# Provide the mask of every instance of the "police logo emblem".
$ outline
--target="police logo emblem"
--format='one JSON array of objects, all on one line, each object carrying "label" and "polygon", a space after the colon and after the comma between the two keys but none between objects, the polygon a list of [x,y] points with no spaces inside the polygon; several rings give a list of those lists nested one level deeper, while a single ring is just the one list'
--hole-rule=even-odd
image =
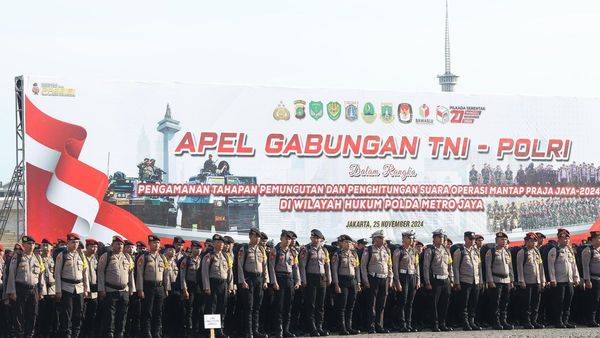
[{"label": "police logo emblem", "polygon": [[341,104],[337,102],[329,102],[327,105],[327,113],[331,120],[335,121],[338,120],[341,114]]},{"label": "police logo emblem", "polygon": [[306,102],[303,100],[296,100],[295,102],[294,100],[295,112],[295,117],[298,119],[303,119],[305,116],[305,108]]},{"label": "police logo emblem", "polygon": [[354,101],[346,101],[345,104],[345,116],[348,121],[356,121],[358,118],[358,102]]},{"label": "police logo emblem", "polygon": [[403,123],[410,123],[412,120],[413,114],[411,105],[407,103],[400,103],[398,107],[398,117],[400,122]]},{"label": "police logo emblem", "polygon": [[376,118],[376,114],[375,109],[373,104],[369,102],[365,103],[365,104],[363,108],[362,116],[364,120],[368,123],[370,123],[374,122]]},{"label": "police logo emblem", "polygon": [[381,118],[384,123],[391,123],[394,119],[395,115],[393,113],[393,107],[392,103],[381,103]]},{"label": "police logo emblem", "polygon": [[316,120],[319,120],[323,115],[323,103],[320,101],[311,101],[309,104],[309,112],[310,116]]},{"label": "police logo emblem", "polygon": [[449,121],[449,109],[443,106],[437,106],[436,111],[436,118],[438,122],[445,124]]},{"label": "police logo emblem", "polygon": [[274,110],[273,115],[274,119],[278,121],[282,120],[286,120],[286,121],[290,119],[290,113],[288,109],[285,106],[281,100],[278,105]]}]

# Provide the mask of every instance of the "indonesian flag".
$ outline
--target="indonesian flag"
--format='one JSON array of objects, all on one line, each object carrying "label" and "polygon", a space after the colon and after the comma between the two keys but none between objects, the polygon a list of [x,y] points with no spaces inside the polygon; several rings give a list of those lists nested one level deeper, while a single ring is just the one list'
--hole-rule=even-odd
[{"label": "indonesian flag", "polygon": [[108,240],[116,234],[131,240],[145,240],[151,232],[143,222],[130,213],[116,206],[103,201],[108,184],[108,178],[104,173],[78,160],[79,155],[84,145],[87,134],[85,128],[55,119],[41,111],[26,96],[26,122],[26,163],[27,233],[38,239],[47,238],[52,241],[64,237],[67,233],[74,232],[84,237],[92,237],[102,240]]}]

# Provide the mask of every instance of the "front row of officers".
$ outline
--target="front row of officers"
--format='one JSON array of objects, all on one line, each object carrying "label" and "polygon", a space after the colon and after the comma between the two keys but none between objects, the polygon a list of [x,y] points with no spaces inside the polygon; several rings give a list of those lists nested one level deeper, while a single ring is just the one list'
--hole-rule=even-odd
[{"label": "front row of officers", "polygon": [[[79,235],[68,234],[66,247],[55,249],[53,254],[43,249],[41,256],[34,252],[35,240],[29,236],[22,237],[22,249],[13,253],[2,286],[11,320],[8,327],[0,327],[0,331],[19,337],[48,336],[46,332],[35,333],[36,320],[51,321],[44,326],[53,326],[53,318],[37,317],[38,310],[51,305],[48,300],[57,303],[58,337],[123,337],[132,321],[137,319],[142,337],[162,337],[163,328],[171,338],[203,334],[202,314],[220,314],[225,327],[237,326],[241,336],[266,338],[261,322],[274,320],[274,334],[278,337],[295,337],[290,326],[292,321],[303,316],[302,329],[311,336],[329,336],[324,324],[326,294],[333,293],[333,311],[329,317],[341,335],[359,334],[359,324],[370,333],[388,333],[383,322],[389,292],[394,291],[397,296],[391,315],[401,332],[417,331],[412,319],[416,290],[424,288],[428,297],[419,300],[426,303],[432,331],[451,331],[446,322],[452,289],[463,330],[481,330],[482,318],[478,318],[479,299],[486,288],[490,311],[489,323],[497,330],[514,329],[508,320],[510,290],[518,286],[520,323],[526,329],[543,328],[538,316],[542,289],[550,285],[553,314],[551,321],[557,328],[574,327],[569,318],[574,289],[580,282],[575,253],[569,244],[570,233],[563,228],[558,230],[558,242],[547,250],[547,264],[542,261],[541,239],[536,233],[527,233],[524,247],[508,250],[508,237],[502,232],[496,234],[495,243],[484,245],[472,231],[464,233],[464,244],[449,246],[443,229],[433,231],[433,244],[425,248],[415,245],[414,231],[402,233],[403,241],[392,252],[386,243],[383,230],[372,234],[372,245],[357,249],[349,236],[343,235],[337,238],[339,248],[332,253],[323,245],[324,235],[318,230],[312,230],[309,245],[295,246],[296,234],[283,230],[278,244],[267,252],[261,242],[261,234],[255,227],[250,231],[248,244],[243,244],[235,254],[231,239],[217,234],[212,237],[212,248],[201,250],[200,242],[192,241],[190,253],[182,252],[183,240],[177,239],[160,250],[160,237],[148,236],[148,250],[135,255],[124,249],[129,242],[118,236],[113,237],[111,247],[104,253],[97,255],[97,241],[86,239],[86,251],[79,251]],[[600,232],[591,232],[592,245],[582,251],[583,285],[589,292],[588,325],[598,327],[600,291]],[[269,289],[273,291],[269,312],[274,318],[261,318],[263,299]],[[355,307],[366,314],[364,319],[354,313]],[[227,337],[221,328],[216,334],[220,337]]]}]

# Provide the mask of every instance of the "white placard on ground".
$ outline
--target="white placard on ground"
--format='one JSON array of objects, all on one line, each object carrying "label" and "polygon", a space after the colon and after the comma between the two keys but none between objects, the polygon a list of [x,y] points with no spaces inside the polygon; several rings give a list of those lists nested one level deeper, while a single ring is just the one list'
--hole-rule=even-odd
[{"label": "white placard on ground", "polygon": [[215,314],[217,315],[204,315],[204,327],[207,329],[212,329],[221,328],[221,319],[219,314]]}]

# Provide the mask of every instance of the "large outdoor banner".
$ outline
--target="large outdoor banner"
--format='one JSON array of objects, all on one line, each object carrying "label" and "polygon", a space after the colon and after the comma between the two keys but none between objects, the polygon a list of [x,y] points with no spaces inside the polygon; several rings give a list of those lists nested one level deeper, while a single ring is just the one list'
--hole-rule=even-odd
[{"label": "large outdoor banner", "polygon": [[321,230],[329,242],[344,233],[356,238],[367,237],[377,229],[383,229],[389,239],[399,240],[403,231],[414,229],[418,239],[428,242],[434,229],[444,228],[453,240],[461,242],[463,231],[472,230],[486,237],[503,230],[517,242],[529,231],[540,231],[552,237],[560,227],[569,228],[575,241],[584,239],[591,228],[600,228],[600,167],[598,131],[600,124],[600,99],[442,94],[375,91],[193,85],[26,77],[25,132],[27,232],[38,238],[57,239],[72,231],[106,241],[115,232],[133,240],[144,239],[148,233],[204,240],[216,232],[243,239],[254,225],[272,237],[278,237],[281,229],[293,230],[305,241],[313,227]]}]

